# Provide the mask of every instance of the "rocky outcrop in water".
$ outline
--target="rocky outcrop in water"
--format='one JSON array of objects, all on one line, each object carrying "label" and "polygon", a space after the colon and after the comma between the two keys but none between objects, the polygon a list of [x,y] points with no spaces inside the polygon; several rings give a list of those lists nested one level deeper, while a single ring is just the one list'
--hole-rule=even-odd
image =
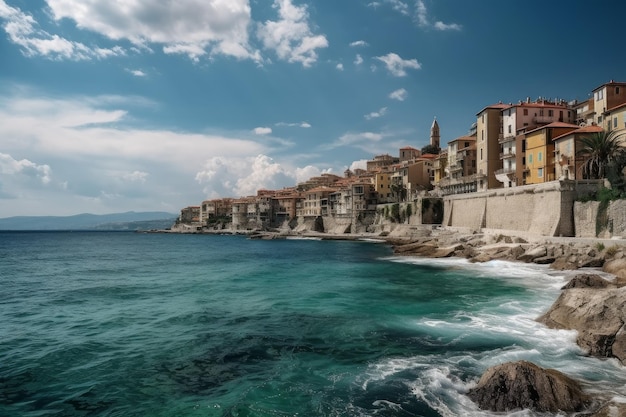
[{"label": "rocky outcrop in water", "polygon": [[626,286],[619,286],[619,282],[610,282],[598,276],[578,275],[564,287],[563,291],[557,300],[548,311],[537,320],[552,328],[577,330],[577,343],[591,355],[604,358],[615,357],[626,365]]},{"label": "rocky outcrop in water", "polygon": [[589,405],[590,397],[584,394],[578,382],[553,369],[545,369],[526,361],[519,361],[499,365],[489,368],[481,377],[476,387],[471,389],[467,395],[482,409],[498,412],[506,412],[523,409],[529,409],[541,412],[580,411]]}]

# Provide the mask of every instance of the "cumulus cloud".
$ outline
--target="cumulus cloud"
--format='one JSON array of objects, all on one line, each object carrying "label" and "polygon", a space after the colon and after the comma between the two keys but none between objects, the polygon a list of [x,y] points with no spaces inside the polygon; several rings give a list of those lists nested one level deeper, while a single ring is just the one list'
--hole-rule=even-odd
[{"label": "cumulus cloud", "polygon": [[384,63],[388,71],[393,75],[397,77],[403,77],[407,75],[406,69],[416,69],[416,70],[421,68],[421,64],[415,59],[403,60],[398,54],[392,53],[382,56],[376,57],[374,58]]},{"label": "cumulus cloud", "polygon": [[357,54],[354,61],[354,64],[358,66],[362,64],[363,62],[363,57],[362,59],[361,55]]},{"label": "cumulus cloud", "polygon": [[420,27],[427,28],[431,27],[437,30],[442,31],[452,30],[457,31],[461,30],[462,26],[458,24],[454,23],[447,24],[440,21],[431,22],[428,12],[423,0],[417,0],[416,5],[416,12],[415,16],[417,23]]},{"label": "cumulus cloud", "polygon": [[315,35],[312,31],[309,22],[309,15],[306,5],[298,6],[292,4],[291,0],[275,0],[272,7],[278,10],[279,18],[276,22],[269,20],[258,25],[258,35],[265,48],[275,51],[279,59],[294,63],[299,63],[306,67],[312,66],[318,59],[317,50],[328,47],[328,41],[324,35]]},{"label": "cumulus cloud", "polygon": [[267,135],[272,133],[272,129],[268,127],[257,127],[253,130],[256,135]]},{"label": "cumulus cloud", "polygon": [[301,168],[293,168],[282,165],[263,153],[258,155],[244,158],[226,157],[212,157],[205,162],[203,169],[196,174],[196,181],[204,186],[204,193],[210,198],[214,198],[227,196],[236,197],[255,195],[259,189],[278,189],[291,186],[308,179],[313,176],[319,175],[322,171],[316,167],[308,166]]},{"label": "cumulus cloud", "polygon": [[368,160],[364,159],[361,160],[353,161],[349,167],[350,170],[354,172],[357,169],[361,169],[365,170],[367,168],[367,164]]},{"label": "cumulus cloud", "polygon": [[336,65],[336,69],[339,71],[343,71],[344,69],[344,67],[342,63],[340,63]]},{"label": "cumulus cloud", "polygon": [[387,111],[387,107],[384,107],[378,110],[379,111],[372,112],[364,116],[365,119],[369,120],[377,118],[379,118],[385,115]]},{"label": "cumulus cloud", "polygon": [[22,52],[27,56],[41,56],[52,59],[88,60],[93,59],[101,59],[127,54],[124,49],[118,46],[110,48],[91,47],[79,42],[72,41],[55,34],[51,34],[40,28],[37,22],[32,16],[25,13],[18,8],[8,6],[4,0],[0,0],[0,19],[4,20],[3,28],[11,41],[22,48]]},{"label": "cumulus cloud", "polygon": [[[102,213],[131,210],[178,210],[186,204],[192,204],[201,199],[201,188],[194,179],[209,155],[221,155],[227,158],[246,158],[272,150],[272,144],[265,141],[255,141],[254,133],[200,133],[131,127],[128,122],[136,126],[133,108],[144,103],[134,97],[127,98],[119,96],[52,98],[24,89],[17,92],[0,94],[0,135],[3,139],[0,160],[0,179],[3,195],[20,197],[21,202],[0,204],[0,216],[15,215],[28,206],[41,215],[43,208],[50,214],[74,214],[78,212]],[[113,200],[105,196],[117,196]],[[22,155],[17,158],[10,155]]]},{"label": "cumulus cloud", "polygon": [[43,184],[49,184],[51,180],[51,169],[49,165],[45,164],[37,164],[27,159],[16,160],[9,154],[0,153],[0,174],[9,175],[22,175],[28,177],[36,178]]},{"label": "cumulus cloud", "polygon": [[402,88],[397,90],[396,90],[389,94],[389,98],[394,100],[403,101],[408,97],[408,93],[406,89]]},{"label": "cumulus cloud", "polygon": [[126,3],[121,8],[117,2],[102,2],[98,0],[47,0],[55,20],[67,18],[73,20],[79,28],[95,32],[114,40],[126,40],[141,47],[150,44],[163,44],[165,53],[181,53],[196,58],[206,53],[221,54],[242,58],[259,59],[259,54],[251,48],[248,42],[248,28],[251,22],[251,10],[248,0],[211,1],[181,0],[174,2],[163,2],[159,0],[148,0]]}]

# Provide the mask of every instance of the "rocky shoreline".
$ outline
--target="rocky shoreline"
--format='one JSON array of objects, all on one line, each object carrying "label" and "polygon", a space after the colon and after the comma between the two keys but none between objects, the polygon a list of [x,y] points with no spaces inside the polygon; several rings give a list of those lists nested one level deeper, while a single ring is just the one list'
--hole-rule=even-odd
[{"label": "rocky shoreline", "polygon": [[[549,310],[536,320],[551,328],[577,330],[577,343],[588,355],[605,359],[614,358],[626,366],[626,243],[622,240],[609,241],[595,239],[524,237],[503,233],[472,233],[444,228],[414,228],[390,233],[330,234],[321,232],[265,231],[231,231],[227,230],[203,232],[218,234],[244,234],[253,239],[302,238],[332,240],[364,240],[384,242],[391,245],[396,256],[414,256],[430,258],[460,257],[473,262],[484,262],[499,260],[547,265],[554,270],[582,270],[562,289],[562,293]],[[544,369],[527,361],[502,364],[487,370],[477,385],[467,395],[482,408],[497,412],[512,411],[527,408],[540,412],[565,412],[592,417],[626,416],[626,404],[615,402],[610,398],[591,397],[584,393],[579,383],[553,369]]]},{"label": "rocky shoreline", "polygon": [[[577,274],[569,283],[562,288],[562,293],[549,310],[536,320],[551,328],[577,330],[577,344],[589,355],[603,359],[614,358],[626,366],[626,247],[617,243],[609,246],[600,241],[574,239],[552,239],[540,238],[530,241],[520,237],[498,234],[462,234],[443,230],[430,235],[408,241],[404,239],[390,240],[397,255],[437,258],[450,257],[463,257],[472,262],[485,262],[496,260],[544,264],[555,270],[575,270],[584,268],[584,273]],[[613,402],[612,398],[590,397],[584,393],[579,383],[553,369],[543,369],[531,363],[522,361],[502,364],[487,370],[477,385],[468,394],[481,408],[497,412],[511,411],[528,408],[541,412],[579,412],[591,410],[587,416],[601,417],[626,416],[626,404]]]}]

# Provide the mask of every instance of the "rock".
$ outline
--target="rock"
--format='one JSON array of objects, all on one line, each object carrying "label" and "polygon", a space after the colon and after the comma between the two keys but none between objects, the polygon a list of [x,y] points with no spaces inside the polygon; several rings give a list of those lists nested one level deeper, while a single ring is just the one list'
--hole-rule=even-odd
[{"label": "rock", "polygon": [[607,272],[616,275],[623,275],[619,272],[626,271],[626,258],[618,258],[620,259],[615,259],[608,261],[604,264],[602,268],[604,272]]},{"label": "rock", "polygon": [[[577,343],[591,355],[599,357],[616,357],[626,364],[626,360],[622,343],[623,339],[623,326],[626,319],[626,287],[617,288],[610,286],[606,288],[571,288],[563,291],[550,310],[536,320],[552,328],[578,330]],[[612,349],[620,331],[620,344],[616,347],[617,355]]]},{"label": "rock", "polygon": [[519,260],[525,262],[532,262],[534,259],[546,256],[547,254],[547,248],[544,246],[538,246],[540,247],[530,248],[522,255],[517,258]]},{"label": "rock", "polygon": [[609,403],[600,408],[599,410],[589,416],[591,417],[626,417],[626,404],[620,403]]},{"label": "rock", "polygon": [[[578,269],[578,264],[577,266],[576,258],[571,256],[563,256],[555,259],[553,263],[550,266],[551,269],[560,270],[573,270]],[[573,261],[569,259],[573,257]]]},{"label": "rock", "polygon": [[605,261],[604,258],[600,257],[595,257],[591,258],[586,258],[580,261],[579,264],[580,268],[587,267],[594,268],[598,268],[602,267]]},{"label": "rock", "polygon": [[554,256],[545,256],[541,257],[533,259],[533,262],[537,264],[552,264],[555,260]]},{"label": "rock", "polygon": [[612,355],[620,360],[624,364],[626,364],[626,330],[625,326],[621,326],[623,327],[616,333],[614,341],[612,347]]},{"label": "rock", "polygon": [[589,404],[590,399],[582,390],[578,383],[560,372],[552,369],[545,369],[526,361],[519,361],[498,365],[490,368],[483,374],[475,388],[470,389],[468,395],[480,408],[496,412],[506,412],[521,409],[530,409],[541,412],[574,411],[581,411]]},{"label": "rock", "polygon": [[606,288],[612,285],[611,283],[598,275],[592,274],[578,274],[571,279],[566,285],[562,287],[562,290],[573,288]]},{"label": "rock", "polygon": [[456,245],[447,247],[439,248],[434,251],[430,254],[430,257],[435,258],[441,258],[453,256],[456,251],[462,251],[465,247],[461,244],[458,245]]}]

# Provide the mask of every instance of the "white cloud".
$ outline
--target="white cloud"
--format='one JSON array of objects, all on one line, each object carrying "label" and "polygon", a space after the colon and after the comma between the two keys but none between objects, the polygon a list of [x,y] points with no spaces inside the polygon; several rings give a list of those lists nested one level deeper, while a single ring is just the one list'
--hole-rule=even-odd
[{"label": "white cloud", "polygon": [[403,101],[408,97],[408,93],[406,89],[402,88],[397,90],[396,90],[389,94],[389,98],[393,99],[394,100]]},{"label": "white cloud", "polygon": [[128,72],[137,77],[146,77],[147,75],[144,71],[140,70],[135,70],[127,69]]},{"label": "white cloud", "polygon": [[397,77],[403,77],[407,75],[406,69],[420,69],[421,65],[416,59],[404,60],[398,55],[394,53],[390,53],[383,56],[376,57],[374,58],[384,63],[385,63],[387,70],[393,75]]},{"label": "white cloud", "polygon": [[306,122],[294,123],[279,122],[275,124],[277,125],[275,126],[297,127],[306,128],[311,128],[312,126],[310,123]]},{"label": "white cloud", "polygon": [[305,67],[309,67],[317,61],[317,49],[328,47],[328,41],[324,35],[314,35],[308,22],[309,16],[306,5],[300,6],[294,6],[290,0],[275,0],[273,6],[279,12],[279,21],[267,21],[258,25],[258,35],[265,48],[274,50],[280,59],[293,63],[300,63]]},{"label": "white cloud", "polygon": [[350,132],[343,135],[336,141],[328,145],[324,146],[324,149],[334,149],[339,147],[350,146],[357,147],[362,149],[367,148],[368,145],[379,142],[384,138],[383,134],[371,132],[366,132],[354,133]]},{"label": "white cloud", "polygon": [[51,169],[49,165],[43,164],[37,164],[27,159],[16,160],[9,154],[0,153],[0,174],[9,175],[24,175],[24,176],[37,178],[42,184],[49,184],[51,180]]},{"label": "white cloud", "polygon": [[410,8],[409,5],[403,1],[399,0],[385,0],[381,1],[377,1],[368,3],[368,7],[374,8],[378,8],[383,4],[389,4],[392,8],[394,10],[404,15],[408,15],[411,13],[409,12]]},{"label": "white cloud", "polygon": [[336,69],[340,71],[343,71],[344,69],[344,67],[342,63],[340,63],[336,65]]},{"label": "white cloud", "polygon": [[361,55],[357,54],[354,61],[354,64],[357,65],[357,66],[362,64],[363,62],[363,57],[362,59]]},{"label": "white cloud", "polygon": [[365,170],[367,168],[367,164],[368,160],[364,159],[361,160],[353,161],[349,167],[350,170],[354,172],[357,169],[361,169]]},{"label": "white cloud", "polygon": [[260,189],[278,189],[294,185],[311,177],[320,174],[321,170],[312,166],[307,166],[303,168],[294,168],[282,165],[266,155],[261,154],[244,158],[226,157],[213,157],[205,162],[203,169],[196,174],[196,181],[204,186],[204,194],[210,198],[225,197],[225,196],[238,197],[253,195]]},{"label": "white cloud", "polygon": [[417,23],[420,27],[427,28],[432,27],[437,30],[444,31],[450,30],[459,31],[463,28],[461,25],[455,23],[447,24],[440,21],[436,21],[435,23],[431,23],[426,6],[422,0],[416,0],[416,12],[415,16],[417,21]]},{"label": "white cloud", "polygon": [[[206,1],[192,0],[181,0],[174,2],[163,2],[159,0],[147,0],[131,2],[104,2],[97,0],[46,0],[52,18],[56,20],[69,19],[80,29],[93,32],[115,41],[125,40],[132,43],[134,52],[151,51],[150,45],[161,45],[165,53],[185,54],[195,61],[205,55],[221,54],[241,59],[251,59],[258,62],[262,61],[260,52],[250,47],[248,30],[251,25],[251,10],[248,0],[210,0]],[[32,17],[23,13],[18,9],[7,6],[4,0],[0,0],[0,16],[8,21],[5,28],[11,40],[24,48],[26,55],[42,55],[55,58],[76,59],[105,58],[126,53],[121,47],[107,48],[91,47],[40,30]]]},{"label": "white cloud", "polygon": [[257,127],[253,130],[256,135],[267,135],[272,133],[272,129],[268,127]]},{"label": "white cloud", "polygon": [[[0,204],[0,217],[21,214],[56,214],[60,215],[81,212],[103,213],[132,210],[166,210],[176,212],[184,205],[196,203],[202,199],[202,189],[194,179],[209,155],[220,155],[226,158],[243,159],[273,150],[267,140],[255,141],[254,133],[214,134],[126,127],[127,118],[136,123],[131,108],[143,103],[133,96],[128,99],[119,96],[55,98],[43,97],[24,89],[16,93],[5,93],[0,96],[0,133],[3,155],[0,155],[0,196],[15,197]],[[21,155],[16,158],[9,155]]]},{"label": "white cloud", "polygon": [[88,47],[82,43],[69,40],[55,34],[51,34],[41,29],[33,17],[23,12],[18,8],[8,6],[4,0],[0,0],[0,18],[5,20],[3,27],[12,42],[19,45],[26,56],[41,56],[53,59],[63,59],[80,60],[101,59],[113,56],[120,56],[126,54],[125,50],[118,46],[111,48]]},{"label": "white cloud", "polygon": [[352,42],[349,45],[352,47],[359,47],[368,46],[368,43],[363,40],[360,40]]},{"label": "white cloud", "polygon": [[387,107],[384,107],[375,112],[372,112],[364,116],[365,119],[369,120],[377,118],[379,118],[385,115],[387,111]]}]

